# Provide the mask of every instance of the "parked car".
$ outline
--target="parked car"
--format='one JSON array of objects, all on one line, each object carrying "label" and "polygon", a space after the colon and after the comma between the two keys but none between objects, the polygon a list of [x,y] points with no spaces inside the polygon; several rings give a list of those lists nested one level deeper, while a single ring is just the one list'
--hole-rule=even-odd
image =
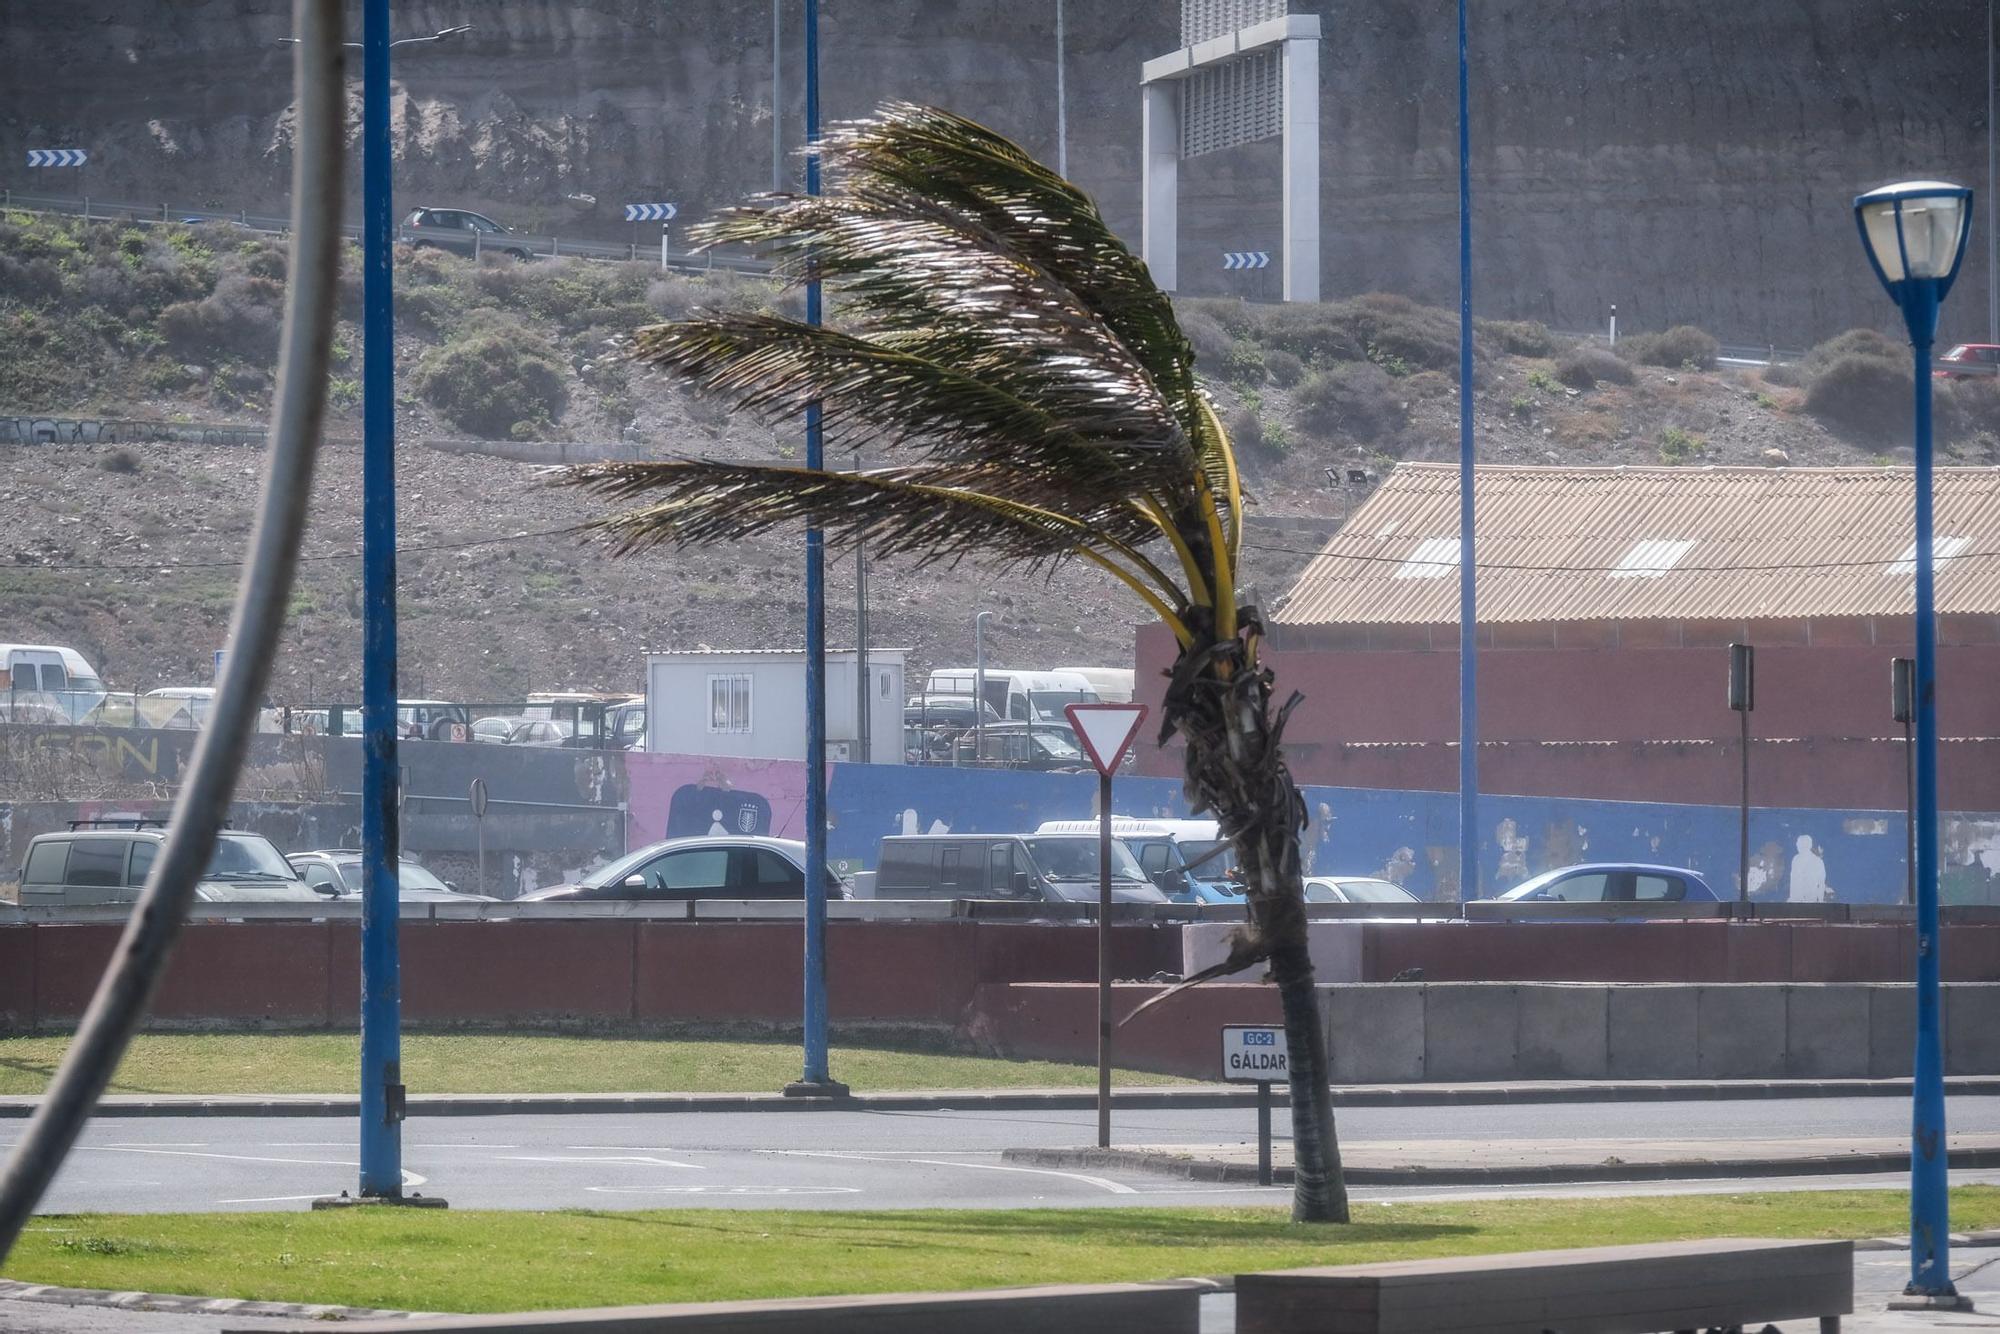
[{"label": "parked car", "polygon": [[[167,833],[155,821],[76,821],[71,831],[37,835],[29,843],[20,874],[20,903],[24,906],[40,905],[59,906],[135,902]],[[302,881],[276,847],[260,834],[227,830],[220,834],[209,865],[195,891],[201,902],[319,902],[321,898]]]},{"label": "parked car", "polygon": [[[698,836],[666,840],[632,852],[573,883],[542,888],[520,896],[528,901],[585,901],[610,900],[683,901],[693,899],[803,899],[806,846],[797,840],[762,837]],[[831,869],[822,867],[829,898],[847,898],[847,885]]]},{"label": "parked car", "polygon": [[605,712],[604,731],[607,746],[612,749],[641,750],[645,748],[647,729],[646,703],[642,696],[612,706]]},{"label": "parked car", "polygon": [[1545,872],[1497,896],[1502,902],[1644,903],[1649,902],[1715,902],[1721,899],[1699,874],[1685,868],[1633,863],[1578,864]]},{"label": "parked car", "polygon": [[1976,376],[1990,377],[2000,371],[2000,344],[1962,344],[1952,347],[1933,363],[1934,376],[1951,380]]},{"label": "parked car", "polygon": [[463,740],[467,734],[464,730],[469,723],[469,712],[464,705],[438,700],[398,700],[397,722],[402,736],[407,739]]},{"label": "parked car", "polygon": [[501,224],[483,215],[467,210],[422,206],[414,209],[404,220],[401,239],[415,249],[433,248],[451,251],[469,256],[490,251],[526,260],[534,256],[526,241]]},{"label": "parked car", "polygon": [[525,719],[515,715],[495,715],[477,719],[470,726],[469,739],[474,743],[505,744],[514,731]]},{"label": "parked car", "polygon": [[216,691],[214,687],[162,687],[147,691],[139,700],[137,706],[140,719],[148,726],[169,729],[197,729],[205,727],[213,708]]},{"label": "parked car", "polygon": [[[1102,702],[1089,681],[1074,671],[1039,671],[988,667],[983,672],[984,698],[1008,719],[1028,721],[1062,721],[1065,716],[1063,711],[1066,704]],[[932,670],[925,684],[926,693],[945,693],[969,696],[976,693],[983,677],[976,667],[957,667]]]},{"label": "parked car", "polygon": [[95,669],[76,649],[60,645],[0,644],[0,680],[8,703],[37,702],[63,712],[69,720],[79,720],[99,706],[107,692]]},{"label": "parked car", "polygon": [[1306,878],[1304,884],[1306,901],[1311,902],[1362,904],[1396,904],[1421,902],[1416,896],[1391,881],[1370,877],[1315,876]]},{"label": "parked car", "polygon": [[956,738],[957,763],[1046,771],[1069,772],[1090,767],[1072,728],[1065,723],[998,722],[962,732]]},{"label": "parked car", "polygon": [[[1242,904],[1242,888],[1232,877],[1235,867],[1234,850],[1221,838],[1216,820],[1146,819],[1113,815],[1112,834],[1129,849],[1149,879],[1173,902]],[[1045,821],[1036,832],[1044,834],[1096,834],[1096,820]]]},{"label": "parked car", "polygon": [[[873,895],[879,899],[1003,899],[1050,902],[1095,902],[1099,893],[1099,846],[1097,834],[1037,834],[1023,835],[895,835],[881,841]],[[1124,843],[1113,840],[1111,870],[1114,902],[1165,903],[1166,895],[1149,880]]]},{"label": "parked car", "polygon": [[989,702],[975,709],[975,701],[970,694],[942,694],[930,693],[911,696],[905,706],[904,719],[906,727],[943,728],[972,728],[981,720],[990,725],[1002,722],[1002,717]]},{"label": "parked car", "polygon": [[573,733],[571,724],[566,721],[534,718],[524,718],[518,722],[506,739],[507,744],[522,746],[543,747],[561,747],[568,744]]},{"label": "parked car", "polygon": [[[356,849],[323,849],[288,856],[287,860],[311,889],[330,898],[359,899],[363,888],[363,853]],[[452,883],[441,880],[415,860],[405,857],[400,859],[397,878],[400,902],[496,902],[492,896],[461,892]]]}]

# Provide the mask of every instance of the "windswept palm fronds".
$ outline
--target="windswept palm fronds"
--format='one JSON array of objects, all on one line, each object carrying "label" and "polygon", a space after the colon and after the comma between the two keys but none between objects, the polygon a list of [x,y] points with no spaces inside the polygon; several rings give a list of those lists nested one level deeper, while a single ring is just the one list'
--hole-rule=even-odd
[{"label": "windswept palm fronds", "polygon": [[1234,954],[1240,967],[1267,960],[1283,995],[1292,1055],[1297,1218],[1346,1219],[1305,927],[1297,841],[1305,808],[1278,751],[1287,710],[1272,710],[1272,674],[1259,663],[1257,610],[1237,605],[1243,497],[1230,441],[1195,375],[1194,355],[1168,300],[1083,194],[1002,136],[942,110],[894,103],[872,118],[838,127],[818,146],[837,191],[827,196],[763,196],[699,228],[698,241],[756,246],[794,283],[825,282],[840,293],[840,330],[767,315],[718,315],[641,330],[635,355],[776,424],[818,407],[827,444],[888,462],[865,473],[701,460],[607,463],[570,469],[568,481],[632,506],[594,525],[621,555],[655,546],[727,542],[782,526],[804,524],[885,554],[1044,568],[1080,560],[1112,573],[1173,631],[1181,651],[1164,700],[1161,739],[1184,738],[1190,805],[1215,813],[1245,872],[1251,914]]}]

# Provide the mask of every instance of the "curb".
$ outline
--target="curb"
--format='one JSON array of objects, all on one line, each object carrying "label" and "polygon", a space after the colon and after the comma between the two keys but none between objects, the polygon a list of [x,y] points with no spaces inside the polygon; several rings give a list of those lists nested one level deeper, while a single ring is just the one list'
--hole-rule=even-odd
[{"label": "curb", "polygon": [[[1729,1160],[1683,1160],[1529,1165],[1514,1167],[1440,1167],[1344,1168],[1343,1176],[1348,1185],[1399,1187],[1568,1184],[1597,1181],[1614,1182],[1867,1174],[1907,1170],[1911,1156],[1904,1152]],[[1138,1171],[1199,1182],[1257,1184],[1256,1164],[1111,1148],[1053,1149],[1003,1149],[1002,1161],[1052,1168]],[[1947,1166],[1958,1169],[2000,1168],[2000,1149],[1952,1150]],[[1289,1166],[1273,1166],[1272,1185],[1292,1185],[1293,1171]]]},{"label": "curb", "polygon": [[[838,1098],[797,1098],[776,1094],[609,1093],[605,1094],[412,1094],[406,1103],[408,1116],[570,1115],[859,1111],[1093,1110],[1097,1104],[1094,1090],[970,1090],[955,1092],[862,1093]],[[1568,1082],[1516,1084],[1392,1085],[1338,1086],[1331,1093],[1335,1107],[1400,1107],[1611,1102],[1706,1101],[1847,1097],[1909,1096],[1911,1080],[1827,1079],[1823,1080]],[[354,1095],[110,1095],[99,1100],[94,1117],[354,1117],[360,1112]],[[1254,1108],[1254,1085],[1233,1087],[1129,1089],[1113,1092],[1113,1108],[1131,1110]],[[1963,1096],[2000,1096],[2000,1076],[1962,1076],[1945,1080],[1945,1092]],[[0,1095],[0,1120],[29,1117],[40,1103],[36,1095]]]},{"label": "curb", "polygon": [[198,1315],[310,1319],[320,1321],[349,1321],[416,1318],[430,1313],[317,1304],[293,1303],[141,1292],[69,1288],[0,1279],[0,1301],[103,1307],[147,1312]]}]

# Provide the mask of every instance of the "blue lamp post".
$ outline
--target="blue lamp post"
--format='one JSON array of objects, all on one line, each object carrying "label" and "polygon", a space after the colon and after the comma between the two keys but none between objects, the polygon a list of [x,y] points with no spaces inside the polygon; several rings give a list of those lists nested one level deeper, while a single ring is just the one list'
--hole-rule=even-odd
[{"label": "blue lamp post", "polygon": [[1960,1305],[1950,1274],[1939,945],[1936,671],[1932,479],[1933,456],[1931,356],[1940,307],[1957,274],[1969,233],[1973,192],[1963,187],[1931,180],[1888,185],[1856,198],[1855,217],[1872,268],[1902,312],[1914,352],[1915,536],[1915,876],[1917,957],[1911,1209],[1911,1279],[1905,1294],[1928,1307]]}]

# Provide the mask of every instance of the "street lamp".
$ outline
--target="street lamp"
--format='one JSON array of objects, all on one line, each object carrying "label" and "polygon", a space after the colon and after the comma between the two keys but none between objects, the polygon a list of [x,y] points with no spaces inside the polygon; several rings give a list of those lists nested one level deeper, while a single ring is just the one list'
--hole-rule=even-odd
[{"label": "street lamp", "polygon": [[1963,1305],[1950,1278],[1940,982],[1937,825],[1938,821],[1932,466],[1932,347],[1941,303],[1957,275],[1969,232],[1972,191],[1946,182],[1916,181],[1881,187],[1855,199],[1856,222],[1872,268],[1902,312],[1914,352],[1915,513],[1915,791],[1916,1004],[1917,1012],[1912,1109],[1911,1280],[1905,1292],[1914,1305],[1945,1308]]}]

